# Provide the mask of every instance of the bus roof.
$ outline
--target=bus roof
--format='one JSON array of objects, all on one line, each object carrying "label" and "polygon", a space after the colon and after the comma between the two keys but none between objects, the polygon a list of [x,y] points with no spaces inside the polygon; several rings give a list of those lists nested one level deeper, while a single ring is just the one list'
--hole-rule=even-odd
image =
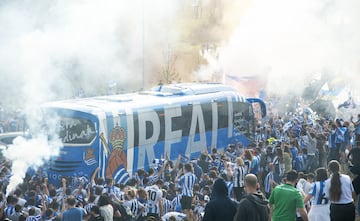
[{"label": "bus roof", "polygon": [[45,107],[59,108],[87,112],[101,111],[110,112],[114,110],[124,110],[127,108],[143,108],[150,107],[154,108],[158,106],[167,106],[172,104],[187,103],[191,104],[191,102],[202,100],[215,100],[219,98],[230,97],[238,101],[246,102],[245,97],[241,96],[235,89],[227,85],[211,83],[182,83],[180,84],[176,84],[164,85],[155,87],[148,91],[142,91],[135,93],[130,93],[114,95],[103,96],[84,98],[80,98],[68,100],[56,101],[46,103]]}]

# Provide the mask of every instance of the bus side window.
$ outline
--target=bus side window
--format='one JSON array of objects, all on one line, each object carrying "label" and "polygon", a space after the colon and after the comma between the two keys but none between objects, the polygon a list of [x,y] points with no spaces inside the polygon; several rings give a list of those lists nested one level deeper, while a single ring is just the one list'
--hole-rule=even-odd
[{"label": "bus side window", "polygon": [[183,136],[188,136],[190,131],[192,115],[192,107],[191,105],[189,106],[182,106],[182,111],[181,126],[182,124],[181,128],[183,132]]},{"label": "bus side window", "polygon": [[217,106],[218,106],[218,125],[219,129],[222,128],[227,128],[229,126],[228,123],[228,105],[226,101],[223,101],[219,102]]},{"label": "bus side window", "polygon": [[212,129],[212,124],[213,126],[212,119],[212,107],[211,103],[203,103],[205,104],[201,104],[202,109],[204,118],[205,127],[205,131],[211,131]]}]

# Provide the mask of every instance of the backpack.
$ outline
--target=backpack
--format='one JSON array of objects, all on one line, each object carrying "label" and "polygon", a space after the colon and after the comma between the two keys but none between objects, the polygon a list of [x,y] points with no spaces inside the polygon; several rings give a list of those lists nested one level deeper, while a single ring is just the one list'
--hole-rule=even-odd
[{"label": "backpack", "polygon": [[360,194],[360,175],[357,175],[356,178],[353,179],[352,184],[353,184],[354,190],[356,194]]}]

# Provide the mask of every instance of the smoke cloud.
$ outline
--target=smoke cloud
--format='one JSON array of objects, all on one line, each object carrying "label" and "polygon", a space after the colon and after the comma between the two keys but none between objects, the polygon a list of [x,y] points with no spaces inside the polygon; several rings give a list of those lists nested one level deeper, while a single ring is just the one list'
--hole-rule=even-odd
[{"label": "smoke cloud", "polygon": [[7,187],[6,193],[8,194],[15,189],[18,185],[22,183],[28,169],[29,168],[38,169],[46,161],[50,159],[50,158],[59,154],[60,147],[62,146],[61,141],[56,139],[48,142],[48,136],[40,135],[29,140],[22,137],[15,138],[13,144],[4,152],[6,156],[12,163],[12,175],[10,178],[9,184]]},{"label": "smoke cloud", "polygon": [[[97,1],[76,1],[70,0],[52,1],[6,0],[0,2],[0,90],[1,104],[7,107],[23,108],[32,138],[28,140],[18,137],[5,153],[6,157],[12,161],[12,175],[8,192],[14,189],[22,180],[28,167],[38,168],[45,161],[58,154],[62,144],[56,137],[56,119],[44,116],[38,108],[44,101],[77,97],[83,93],[85,96],[100,95],[122,91],[137,90],[146,86],[152,78],[151,68],[162,62],[162,54],[158,52],[177,39],[177,31],[172,28],[178,9],[178,1],[156,0],[152,1],[138,0],[124,2],[115,0]],[[45,121],[50,126],[45,132],[43,127]],[[48,141],[48,135],[54,139]]]},{"label": "smoke cloud", "polygon": [[[355,0],[342,1],[338,0],[304,1],[295,1],[277,0],[273,1],[257,0],[251,3],[243,13],[239,13],[237,18],[238,24],[230,38],[219,48],[216,54],[218,64],[214,65],[214,60],[210,61],[207,69],[202,67],[198,74],[202,76],[216,72],[220,68],[224,74],[239,77],[256,76],[266,82],[264,89],[270,94],[286,95],[290,93],[300,94],[311,79],[318,79],[325,73],[331,75],[331,79],[342,78],[349,87],[356,88],[355,82],[359,82],[360,78],[360,45],[358,41],[360,34],[360,18],[357,10],[360,6],[360,2]],[[216,67],[216,71],[211,67]]]},{"label": "smoke cloud", "polygon": [[[161,49],[166,47],[169,42],[173,42],[176,37],[176,31],[172,27],[178,8],[177,1],[156,0],[152,1],[137,0],[125,3],[121,1],[110,0],[98,2],[90,1],[50,1],[42,0],[35,3],[31,1],[14,0],[0,2],[0,73],[3,79],[0,84],[0,94],[4,97],[3,103],[8,104],[36,103],[46,100],[74,97],[82,88],[87,96],[99,94],[107,94],[108,85],[115,82],[119,90],[135,90],[143,87],[143,67],[150,71],[152,65],[158,65]],[[143,56],[147,62],[151,57],[151,62],[143,64]],[[146,76],[145,83],[152,76]],[[158,53],[153,54],[155,48]]]}]

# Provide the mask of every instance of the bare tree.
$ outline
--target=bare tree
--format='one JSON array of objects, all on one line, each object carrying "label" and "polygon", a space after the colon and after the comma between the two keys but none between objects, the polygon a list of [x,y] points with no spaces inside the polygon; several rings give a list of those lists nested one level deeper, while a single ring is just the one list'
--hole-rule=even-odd
[{"label": "bare tree", "polygon": [[165,61],[165,65],[161,68],[161,75],[164,79],[166,84],[167,83],[171,83],[174,80],[179,78],[179,74],[176,69],[175,66],[178,56],[173,53],[170,46],[169,44],[166,52],[164,52]]}]

